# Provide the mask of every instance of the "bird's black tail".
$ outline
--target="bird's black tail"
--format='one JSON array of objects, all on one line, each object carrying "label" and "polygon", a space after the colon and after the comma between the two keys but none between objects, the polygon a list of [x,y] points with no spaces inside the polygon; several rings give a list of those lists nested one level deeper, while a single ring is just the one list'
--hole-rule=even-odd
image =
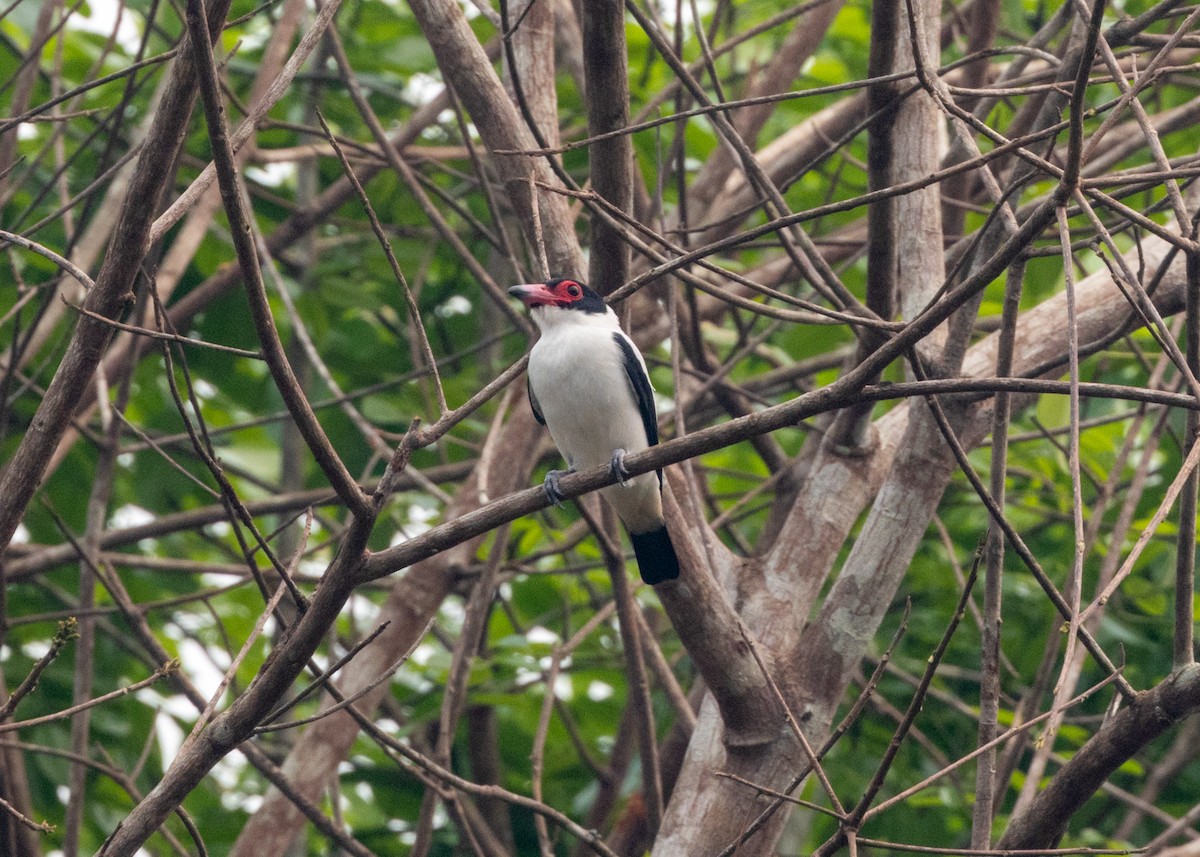
[{"label": "bird's black tail", "polygon": [[679,577],[678,559],[666,528],[664,525],[653,531],[639,534],[629,533],[642,580],[647,583],[653,585]]}]

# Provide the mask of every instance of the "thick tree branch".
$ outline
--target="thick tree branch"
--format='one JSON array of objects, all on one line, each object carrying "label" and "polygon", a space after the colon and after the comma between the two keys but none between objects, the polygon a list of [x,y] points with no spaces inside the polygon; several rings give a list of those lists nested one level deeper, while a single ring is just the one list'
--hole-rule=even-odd
[{"label": "thick tree branch", "polygon": [[[879,79],[892,73],[897,63],[900,16],[900,5],[894,0],[877,0],[871,7],[871,34],[868,75],[872,80],[867,89],[867,108],[871,117],[868,127],[868,191],[875,191],[893,186],[895,178],[894,158],[900,135],[897,111],[902,107],[899,85]],[[897,197],[887,196],[874,200],[867,208],[867,257],[866,306],[884,321],[894,317],[898,285],[898,243],[900,239]],[[869,454],[872,403],[863,402],[841,412],[830,429],[832,441],[839,450],[852,455]],[[881,343],[881,335],[876,331],[864,330],[858,341],[855,361],[861,361]]]},{"label": "thick tree branch", "polygon": [[701,551],[692,542],[689,526],[673,492],[666,492],[664,499],[682,572],[679,578],[657,585],[655,591],[683,643],[720,708],[725,728],[723,739],[729,747],[756,747],[772,743],[787,729],[785,715],[747,643],[748,632],[713,575]]},{"label": "thick tree branch", "polygon": [[534,198],[535,184],[558,184],[557,180],[543,157],[494,154],[499,150],[530,150],[537,144],[509,98],[458,4],[447,0],[415,0],[410,5],[435,55],[448,83],[463,102],[482,138],[493,154],[493,163],[507,190],[509,199],[532,242],[536,208],[551,272],[562,275],[582,276],[583,260],[573,229],[573,221],[564,198],[553,193],[540,193]]},{"label": "thick tree branch", "polygon": [[1071,818],[1114,772],[1153,739],[1200,709],[1200,665],[1192,663],[1178,669],[1151,690],[1139,694],[1133,703],[1116,713],[1084,744],[1033,801],[1027,811],[1013,819],[997,844],[997,849],[1012,850],[1053,848],[1061,838]]},{"label": "thick tree branch", "polygon": [[[623,0],[597,0],[582,5],[583,53],[589,135],[596,135],[620,130],[628,124],[629,99]],[[617,211],[630,213],[632,202],[633,156],[631,136],[621,134],[596,143],[589,150],[591,184],[596,193]],[[629,247],[622,233],[603,219],[593,218],[591,225],[592,235],[589,263],[589,282],[600,294],[607,295],[626,282],[629,270]]]}]

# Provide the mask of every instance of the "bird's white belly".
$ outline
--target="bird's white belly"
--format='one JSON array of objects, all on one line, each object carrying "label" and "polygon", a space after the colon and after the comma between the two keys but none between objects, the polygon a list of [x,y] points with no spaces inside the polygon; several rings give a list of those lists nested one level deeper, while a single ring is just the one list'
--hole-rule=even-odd
[{"label": "bird's white belly", "polygon": [[647,449],[646,432],[619,351],[614,344],[611,331],[577,331],[571,337],[545,336],[535,345],[529,365],[530,383],[555,444],[573,468],[582,469],[609,462],[614,449],[621,448],[631,453]]}]

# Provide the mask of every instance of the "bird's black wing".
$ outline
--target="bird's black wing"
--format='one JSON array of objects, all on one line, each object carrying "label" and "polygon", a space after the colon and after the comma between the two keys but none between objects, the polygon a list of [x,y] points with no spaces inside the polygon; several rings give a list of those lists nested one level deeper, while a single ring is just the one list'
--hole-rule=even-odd
[{"label": "bird's black wing", "polygon": [[531,409],[538,423],[544,426],[546,423],[538,402],[534,394],[531,383],[527,374],[527,391]]},{"label": "bird's black wing", "polygon": [[622,332],[615,332],[613,337],[622,352],[624,365],[641,417],[649,446],[658,444],[657,420],[652,389],[645,369],[631,341]]}]

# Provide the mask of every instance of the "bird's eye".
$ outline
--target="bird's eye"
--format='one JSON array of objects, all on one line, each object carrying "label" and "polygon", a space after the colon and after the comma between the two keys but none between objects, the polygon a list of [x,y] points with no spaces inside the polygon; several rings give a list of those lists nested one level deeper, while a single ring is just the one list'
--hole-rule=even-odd
[{"label": "bird's eye", "polygon": [[577,298],[581,296],[581,289],[576,283],[572,283],[568,285],[566,290],[568,295],[574,298]]}]

